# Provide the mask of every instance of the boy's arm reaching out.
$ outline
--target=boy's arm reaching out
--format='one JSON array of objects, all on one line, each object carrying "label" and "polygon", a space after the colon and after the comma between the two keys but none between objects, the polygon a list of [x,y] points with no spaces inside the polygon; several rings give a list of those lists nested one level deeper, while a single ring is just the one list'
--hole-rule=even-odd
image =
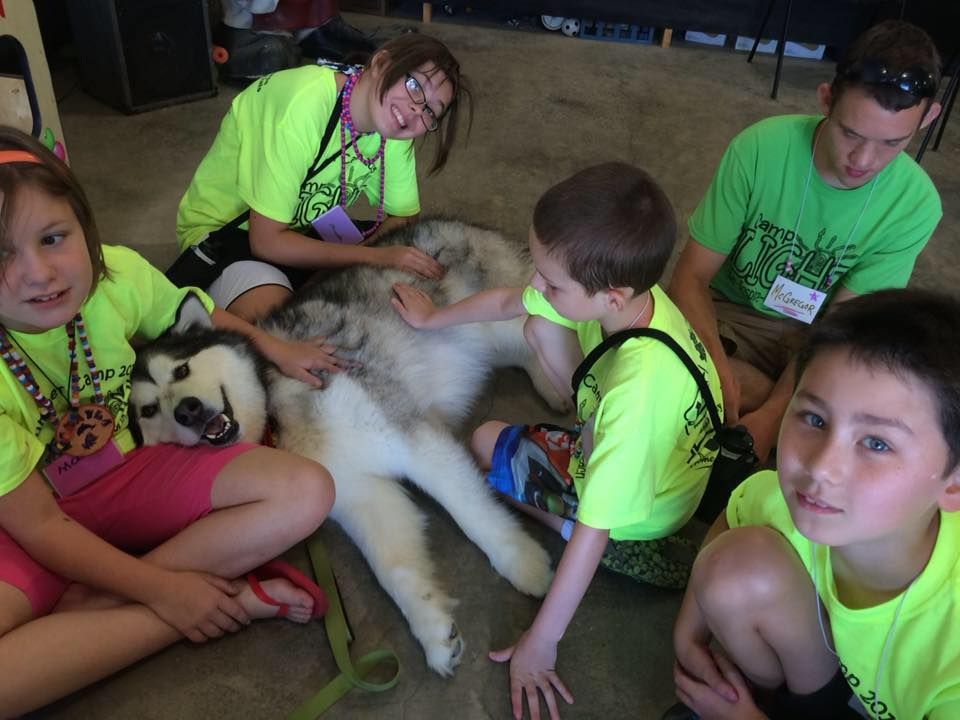
[{"label": "boy's arm reaching out", "polygon": [[401,317],[415,329],[439,329],[459,324],[508,320],[525,315],[526,311],[522,302],[523,288],[497,288],[482,291],[443,308],[437,308],[427,294],[419,289],[403,283],[396,283],[393,287],[395,295],[391,300],[392,305]]},{"label": "boy's arm reaching out", "polygon": [[555,671],[557,647],[593,577],[607,544],[609,531],[590,527],[578,521],[559,564],[556,575],[545,599],[532,625],[520,638],[516,644],[506,649],[490,653],[490,658],[499,662],[510,661],[510,683],[513,717],[518,720],[523,716],[523,697],[526,693],[531,720],[540,720],[538,690],[542,692],[552,720],[560,720],[554,690],[558,692],[568,704],[573,702],[573,697]]}]

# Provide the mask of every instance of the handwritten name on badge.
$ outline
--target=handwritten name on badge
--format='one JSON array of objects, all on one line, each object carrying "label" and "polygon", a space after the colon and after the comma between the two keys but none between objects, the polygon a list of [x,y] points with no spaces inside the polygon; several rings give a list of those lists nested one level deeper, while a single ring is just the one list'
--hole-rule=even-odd
[{"label": "handwritten name on badge", "polygon": [[812,323],[826,298],[826,294],[813,288],[805,286],[778,275],[764,301],[764,305],[784,315],[808,324]]},{"label": "handwritten name on badge", "polygon": [[124,456],[111,438],[104,446],[94,453],[84,456],[60,455],[44,467],[42,471],[48,482],[60,497],[68,497],[94,482],[107,472],[123,463]]}]

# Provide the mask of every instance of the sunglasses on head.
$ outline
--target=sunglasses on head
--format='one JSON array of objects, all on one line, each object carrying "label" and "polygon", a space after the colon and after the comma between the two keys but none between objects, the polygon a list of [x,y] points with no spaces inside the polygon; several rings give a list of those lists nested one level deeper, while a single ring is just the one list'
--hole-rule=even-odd
[{"label": "sunglasses on head", "polygon": [[896,88],[917,98],[932,98],[936,93],[936,82],[933,74],[925,69],[917,66],[910,67],[898,72],[894,72],[888,69],[882,61],[868,59],[848,66],[842,66],[838,68],[838,74],[846,80],[865,84],[887,86]]}]

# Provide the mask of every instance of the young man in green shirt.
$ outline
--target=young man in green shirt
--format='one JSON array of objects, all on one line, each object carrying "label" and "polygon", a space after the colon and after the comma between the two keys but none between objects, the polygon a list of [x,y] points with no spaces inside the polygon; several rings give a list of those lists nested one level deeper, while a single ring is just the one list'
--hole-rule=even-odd
[{"label": "young man in green shirt", "polygon": [[747,426],[761,461],[768,456],[793,388],[792,356],[803,339],[809,323],[828,306],[874,290],[906,286],[917,257],[942,216],[939,197],[927,174],[903,151],[915,133],[932,123],[941,110],[934,98],[940,77],[940,59],[926,32],[905,22],[891,21],[873,27],[852,43],[832,83],[817,87],[817,101],[823,116],[777,116],[748,127],[730,143],[707,193],[688,222],[690,238],[675,269],[668,293],[705,343],[716,364],[723,387],[727,423]]}]

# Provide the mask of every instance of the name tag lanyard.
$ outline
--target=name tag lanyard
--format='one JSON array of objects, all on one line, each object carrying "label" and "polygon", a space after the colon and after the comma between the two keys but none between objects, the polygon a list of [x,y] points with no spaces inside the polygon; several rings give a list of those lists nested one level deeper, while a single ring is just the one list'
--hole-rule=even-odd
[{"label": "name tag lanyard", "polygon": [[[909,593],[919,577],[918,574],[910,583],[904,591],[899,602],[896,607],[891,625],[887,633],[878,664],[874,682],[873,690],[875,697],[875,701],[879,701],[882,673],[900,616],[905,604]],[[810,553],[812,574],[815,593],[815,600],[817,604],[817,617],[821,635],[824,645],[829,652],[839,659],[840,657],[834,646],[828,639],[822,616],[822,603],[818,581],[817,560],[816,556],[817,548],[816,543],[811,543]],[[825,550],[829,554],[829,546]]]},{"label": "name tag lanyard", "polygon": [[[82,317],[78,314],[66,324],[70,362],[70,407],[63,417],[58,417],[52,402],[42,393],[29,368],[13,345],[5,330],[0,325],[0,354],[9,369],[34,400],[40,411],[41,417],[55,428],[53,447],[56,452],[78,457],[88,456],[103,448],[112,437],[116,421],[106,405],[100,382],[101,374],[96,366]],[[89,371],[94,394],[93,403],[79,404],[80,382],[78,368],[77,345],[78,339]],[[44,373],[51,385],[55,386],[51,379]]]},{"label": "name tag lanyard", "polygon": [[386,139],[382,137],[379,148],[374,156],[367,158],[362,155],[356,141],[359,134],[354,130],[350,108],[350,100],[353,90],[364,71],[349,74],[342,91],[343,99],[341,113],[340,139],[341,143],[340,205],[345,211],[346,207],[346,159],[348,143],[346,137],[347,129],[350,134],[350,144],[357,159],[369,168],[373,167],[379,159],[380,163],[379,186],[379,198],[375,224],[363,233],[364,240],[377,231],[383,221],[384,211],[385,160],[384,155]]},{"label": "name tag lanyard", "polygon": [[[802,194],[800,206],[794,228],[789,257],[784,266],[784,275],[788,278],[792,277],[794,272],[793,262],[795,254],[797,233],[803,213],[814,166],[814,159],[821,130],[824,125],[819,125],[815,133],[813,147]],[[833,272],[841,263],[853,237],[863,217],[876,188],[879,177],[877,174],[871,184],[871,188],[854,224],[851,229],[839,256],[833,255],[833,263],[823,285],[824,290],[830,287],[834,279]]]}]

